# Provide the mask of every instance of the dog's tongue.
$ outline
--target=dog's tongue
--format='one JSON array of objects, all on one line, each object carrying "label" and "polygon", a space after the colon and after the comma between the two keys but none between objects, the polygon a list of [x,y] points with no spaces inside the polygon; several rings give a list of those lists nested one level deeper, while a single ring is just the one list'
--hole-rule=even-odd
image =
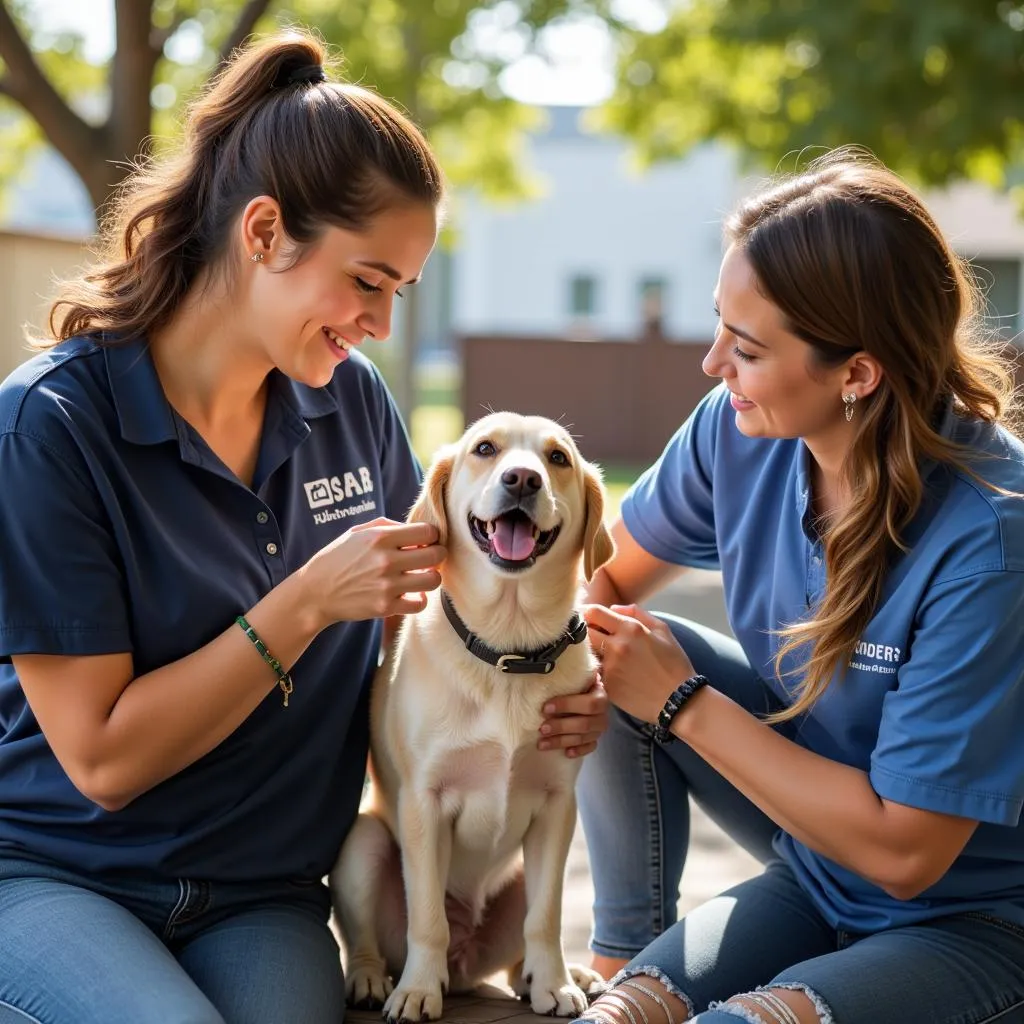
[{"label": "dog's tongue", "polygon": [[526,559],[532,554],[536,544],[531,523],[525,520],[502,517],[497,520],[491,539],[493,547],[498,556],[508,561],[521,561]]}]

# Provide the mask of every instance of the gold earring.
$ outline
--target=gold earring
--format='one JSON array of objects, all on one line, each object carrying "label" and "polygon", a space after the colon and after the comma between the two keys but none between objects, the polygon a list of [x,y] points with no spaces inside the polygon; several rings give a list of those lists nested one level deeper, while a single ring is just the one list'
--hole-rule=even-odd
[{"label": "gold earring", "polygon": [[251,255],[250,260],[255,263],[262,263],[265,258],[263,252],[255,252]]},{"label": "gold earring", "polygon": [[857,400],[856,394],[851,392],[843,395],[842,398],[845,408],[844,412],[846,421],[848,422],[852,421],[854,409],[854,404]]}]

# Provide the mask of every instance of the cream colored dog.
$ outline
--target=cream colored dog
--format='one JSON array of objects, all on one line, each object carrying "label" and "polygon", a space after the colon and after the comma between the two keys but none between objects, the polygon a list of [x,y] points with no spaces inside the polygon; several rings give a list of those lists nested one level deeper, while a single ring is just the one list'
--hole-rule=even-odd
[{"label": "cream colored dog", "polygon": [[564,870],[576,818],[574,785],[580,762],[536,747],[546,699],[587,689],[596,665],[574,607],[581,581],[612,555],[612,541],[602,522],[603,490],[598,470],[582,458],[568,432],[550,420],[498,412],[482,419],[435,458],[409,520],[433,522],[448,550],[441,590],[430,594],[426,610],[406,619],[374,682],[371,709],[372,786],[329,879],[346,955],[348,998],[355,1005],[382,1005],[389,1021],[438,1019],[445,990],[469,990],[497,970],[508,969],[509,985],[539,1013],[575,1017],[588,1005],[584,989],[597,991],[601,978],[585,968],[567,968],[561,944],[561,910]]}]

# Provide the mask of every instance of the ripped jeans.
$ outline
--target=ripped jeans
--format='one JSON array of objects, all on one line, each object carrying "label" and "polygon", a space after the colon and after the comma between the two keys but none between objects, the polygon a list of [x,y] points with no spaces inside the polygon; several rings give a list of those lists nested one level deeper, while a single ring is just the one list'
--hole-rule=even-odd
[{"label": "ripped jeans", "polygon": [[[776,825],[682,742],[660,748],[634,719],[613,710],[611,728],[580,771],[578,797],[595,886],[593,950],[609,956],[632,958],[618,979],[645,974],[657,977],[687,1004],[699,1024],[733,1024],[760,1019],[745,1007],[719,1005],[730,997],[763,988],[793,988],[806,992],[823,1024],[953,1024],[1024,1024],[1024,931],[1012,923],[970,912],[868,935],[837,931],[824,920],[789,868],[770,849]],[[765,872],[702,904],[676,923],[678,889],[689,841],[689,795],[742,846],[767,865]],[[759,714],[778,708],[774,696],[750,668],[738,644],[713,630],[665,616],[696,668],[734,701]]]}]

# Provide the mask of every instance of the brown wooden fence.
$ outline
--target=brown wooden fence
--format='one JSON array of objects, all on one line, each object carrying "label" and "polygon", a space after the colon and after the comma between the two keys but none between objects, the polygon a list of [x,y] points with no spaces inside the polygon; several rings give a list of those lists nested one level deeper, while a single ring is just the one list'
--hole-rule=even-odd
[{"label": "brown wooden fence", "polygon": [[717,382],[703,373],[700,364],[711,342],[669,342],[657,337],[644,341],[590,341],[535,337],[466,336],[460,339],[463,365],[462,410],[467,424],[480,417],[488,408],[549,416],[569,426],[586,457],[607,464],[645,464],[657,457],[666,442],[704,394]]}]

